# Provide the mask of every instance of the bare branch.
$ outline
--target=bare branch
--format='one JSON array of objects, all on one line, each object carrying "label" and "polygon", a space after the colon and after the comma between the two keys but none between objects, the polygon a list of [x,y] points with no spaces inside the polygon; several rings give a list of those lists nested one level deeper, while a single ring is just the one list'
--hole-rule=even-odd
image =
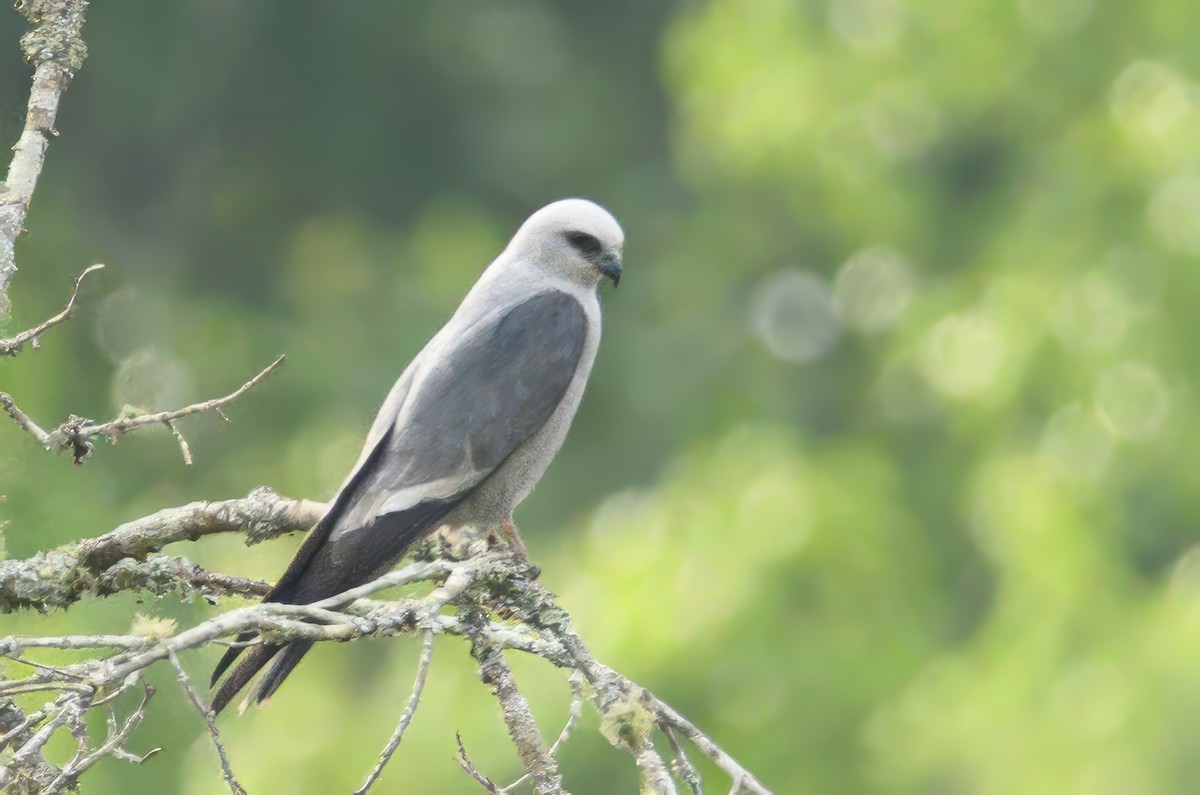
[{"label": "bare branch", "polygon": [[395,729],[377,763],[361,786],[355,791],[353,795],[364,795],[377,781],[385,766],[397,749],[416,710],[425,685],[431,661],[434,643],[434,635],[432,630],[426,630],[417,672],[412,692]]},{"label": "bare branch", "polygon": [[526,769],[534,779],[536,792],[540,795],[561,795],[565,792],[556,762],[543,741],[528,703],[517,687],[512,671],[504,660],[501,647],[485,639],[472,637],[472,653],[479,662],[479,675],[482,682],[489,687],[498,701],[510,737]]},{"label": "bare branch", "polygon": [[223,397],[199,402],[175,410],[129,416],[120,416],[110,421],[100,424],[85,423],[76,432],[81,439],[102,436],[115,439],[133,430],[150,425],[166,424],[190,415],[219,410],[257,385],[279,367],[285,361],[285,355],[281,355],[260,372],[233,392]]},{"label": "bare branch", "polygon": [[76,696],[72,706],[63,713],[70,715],[71,730],[80,745],[75,756],[63,769],[54,781],[49,784],[44,791],[49,794],[74,785],[80,776],[102,759],[110,756],[139,764],[162,750],[156,748],[141,756],[130,753],[124,747],[129,737],[145,718],[147,706],[156,689],[143,683],[144,693],[140,704],[119,727],[110,704],[107,719],[108,732],[105,741],[100,747],[89,753],[87,726],[84,719],[84,712],[93,705]]},{"label": "bare branch", "polygon": [[215,724],[214,715],[195,688],[173,649],[168,649],[168,658],[177,673],[177,678],[184,690],[189,700],[205,721],[219,758],[224,778],[228,787],[233,795],[246,795],[246,791],[236,780],[226,752],[220,740],[219,732]]},{"label": "bare branch", "polygon": [[10,314],[8,287],[17,269],[14,255],[15,241],[22,230],[36,184],[44,164],[45,154],[50,138],[58,135],[55,125],[60,98],[74,75],[82,65],[88,51],[81,37],[87,0],[25,0],[16,6],[37,27],[21,38],[25,59],[35,66],[23,132],[13,149],[14,153],[0,197],[0,319]]},{"label": "bare branch", "polygon": [[702,791],[701,777],[687,756],[685,751],[668,724],[661,727],[669,742],[675,754],[672,764],[673,770],[688,787],[694,795],[701,795]]},{"label": "bare branch", "polygon": [[0,406],[18,425],[24,431],[34,436],[41,445],[48,448],[51,446],[51,435],[39,426],[26,414],[18,407],[8,393],[0,392]]},{"label": "bare branch", "polygon": [[[49,762],[40,752],[30,755],[19,765],[14,761],[8,764],[0,764],[0,787],[6,791],[20,779],[27,789],[35,792],[44,788],[58,776],[59,769]],[[33,716],[28,716],[12,701],[2,701],[0,705],[0,745],[0,752],[22,748],[32,739],[37,721]]]},{"label": "bare branch", "polygon": [[672,707],[648,691],[643,690],[643,696],[661,722],[679,731],[703,753],[715,762],[720,769],[730,776],[733,782],[732,792],[761,793],[769,792],[749,771],[744,768],[715,742]]},{"label": "bare branch", "polygon": [[312,526],[324,511],[325,506],[311,501],[287,499],[264,487],[241,499],[212,502],[196,502],[131,521],[102,536],[39,553],[27,560],[0,560],[0,613],[26,608],[41,610],[64,608],[87,596],[105,596],[119,591],[146,590],[159,595],[174,592],[184,596],[198,595],[209,598],[233,595],[263,596],[269,589],[268,583],[206,571],[181,557],[149,556],[169,543],[197,539],[214,533],[245,532],[248,544]]},{"label": "bare branch", "polygon": [[173,424],[176,420],[195,414],[215,411],[228,422],[222,408],[257,385],[281,365],[286,356],[280,355],[268,366],[233,392],[225,396],[196,403],[175,410],[141,414],[122,414],[110,421],[99,423],[73,415],[50,432],[44,431],[16,406],[11,396],[0,392],[0,404],[22,429],[34,436],[43,447],[55,453],[71,450],[74,464],[82,464],[90,456],[94,446],[91,440],[96,437],[105,437],[115,441],[125,434],[147,426],[162,425],[171,430],[180,444],[185,463],[191,464],[191,457],[187,444]]},{"label": "bare branch", "polygon": [[0,560],[0,613],[29,608],[40,610],[66,607],[86,597],[101,597],[124,591],[145,591],[159,596],[174,593],[184,598],[200,596],[211,602],[230,595],[263,596],[270,587],[264,582],[208,571],[182,557],[170,556],[153,556],[144,561],[125,558],[97,573],[83,566],[68,548],[39,553],[28,560]]},{"label": "bare branch", "polygon": [[460,733],[456,732],[457,751],[456,758],[462,768],[474,779],[479,783],[484,790],[492,795],[502,795],[501,790],[489,779],[477,770],[469,759],[462,741]]},{"label": "bare branch", "polygon": [[0,339],[0,356],[6,356],[15,357],[22,352],[27,342],[35,351],[40,347],[39,336],[49,329],[66,321],[70,316],[83,281],[90,273],[104,268],[104,264],[94,264],[82,272],[75,280],[72,291],[66,305],[62,311],[31,328],[18,334],[13,338]]}]

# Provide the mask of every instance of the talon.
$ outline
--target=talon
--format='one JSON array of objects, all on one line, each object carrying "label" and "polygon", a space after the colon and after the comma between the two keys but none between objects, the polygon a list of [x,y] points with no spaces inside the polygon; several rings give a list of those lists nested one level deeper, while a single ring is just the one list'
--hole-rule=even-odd
[{"label": "talon", "polygon": [[502,522],[499,526],[500,535],[505,539],[513,556],[522,560],[528,563],[528,551],[514,523],[511,520]]}]

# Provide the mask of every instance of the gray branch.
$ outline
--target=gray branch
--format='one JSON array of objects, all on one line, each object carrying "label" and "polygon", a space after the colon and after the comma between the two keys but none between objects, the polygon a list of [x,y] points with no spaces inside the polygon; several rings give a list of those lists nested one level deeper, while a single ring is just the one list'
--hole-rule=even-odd
[{"label": "gray branch", "polygon": [[26,61],[35,66],[23,132],[13,148],[14,152],[0,196],[0,319],[10,314],[10,304],[7,294],[9,285],[17,270],[14,253],[16,240],[22,230],[36,184],[42,169],[49,140],[58,135],[55,125],[60,98],[86,57],[87,50],[81,36],[87,0],[19,0],[14,5],[36,27],[22,37],[21,44]]},{"label": "gray branch", "polygon": [[179,409],[149,413],[124,412],[112,420],[101,423],[73,415],[52,430],[44,430],[19,408],[9,394],[0,391],[0,406],[21,428],[34,437],[46,449],[55,453],[71,450],[75,465],[82,464],[89,458],[94,448],[93,438],[101,437],[116,441],[126,433],[149,426],[162,425],[170,430],[179,444],[186,465],[192,463],[190,449],[174,421],[191,415],[214,411],[228,421],[222,410],[224,406],[235,400],[260,383],[283,363],[285,356],[280,355],[269,365],[234,391],[224,396],[195,403]]},{"label": "gray branch", "polygon": [[[0,655],[29,664],[29,676],[0,682],[0,704],[25,693],[45,693],[57,698],[39,713],[6,722],[19,756],[0,775],[30,783],[26,792],[53,792],[54,781],[73,783],[99,753],[137,761],[124,747],[137,722],[121,724],[93,748],[79,715],[111,703],[112,697],[138,683],[148,668],[164,661],[181,673],[180,655],[206,646],[228,644],[244,631],[254,634],[253,643],[297,640],[340,641],[425,633],[427,640],[414,689],[397,728],[363,789],[374,783],[416,712],[434,635],[462,636],[470,642],[483,681],[497,697],[502,716],[527,773],[538,793],[565,793],[554,755],[574,724],[585,681],[590,687],[590,700],[601,716],[601,730],[613,745],[629,753],[648,792],[676,793],[672,772],[694,793],[701,785],[677,738],[687,739],[731,778],[733,792],[768,793],[766,788],[710,738],[661,699],[594,658],[572,628],[570,617],[537,581],[537,568],[507,547],[491,550],[476,537],[438,538],[425,542],[411,563],[368,584],[310,605],[263,603],[224,612],[188,628],[146,634],[0,638]],[[181,558],[157,553],[165,545],[223,532],[245,532],[248,544],[312,524],[323,505],[283,498],[260,488],[243,500],[190,504],[127,523],[105,535],[19,561],[0,562],[0,609],[65,607],[82,597],[130,589],[187,595],[261,594],[266,584],[200,570]],[[505,649],[533,654],[574,673],[570,681],[576,698],[568,725],[552,747],[547,747],[505,660]],[[75,734],[80,747],[74,760],[58,770],[39,751],[54,733],[65,729]],[[46,648],[91,650],[86,660],[57,668],[29,658]],[[435,585],[424,597],[381,601],[370,597],[389,587],[422,582]],[[460,744],[459,761],[486,791],[503,794],[516,785],[500,788],[471,764]],[[668,766],[653,744],[656,731],[664,732],[674,751],[674,764]],[[238,792],[232,768],[210,723],[229,789]],[[195,694],[184,674],[179,675],[190,698]],[[196,705],[208,724],[208,711]]]},{"label": "gray branch", "polygon": [[482,634],[471,636],[472,653],[479,662],[479,677],[498,700],[502,716],[511,739],[523,764],[534,781],[535,791],[540,795],[564,795],[563,783],[556,762],[542,738],[528,702],[518,689],[512,672],[503,657],[501,646]]},{"label": "gray branch", "polygon": [[90,273],[104,268],[104,264],[94,264],[86,269],[76,278],[73,289],[63,310],[31,328],[19,333],[14,337],[0,339],[0,356],[14,357],[20,354],[27,343],[36,351],[40,346],[40,336],[49,329],[66,321],[70,316],[83,281]]},{"label": "gray branch", "polygon": [[81,599],[105,596],[121,591],[144,591],[159,595],[176,593],[185,598],[200,596],[213,599],[236,594],[261,597],[270,589],[267,583],[207,571],[181,557],[151,555],[170,543],[201,538],[214,533],[243,532],[248,544],[311,527],[324,511],[324,505],[306,500],[293,500],[279,496],[269,489],[259,488],[243,499],[212,502],[196,502],[159,512],[125,524],[102,536],[44,551],[26,560],[0,560],[0,614],[26,608],[42,610],[68,607]]},{"label": "gray branch", "polygon": [[424,689],[432,657],[434,642],[434,635],[432,631],[426,630],[417,673],[411,695],[402,713],[396,728],[380,756],[380,758],[361,786],[352,795],[365,795],[378,779],[387,763],[398,748],[417,708]]}]

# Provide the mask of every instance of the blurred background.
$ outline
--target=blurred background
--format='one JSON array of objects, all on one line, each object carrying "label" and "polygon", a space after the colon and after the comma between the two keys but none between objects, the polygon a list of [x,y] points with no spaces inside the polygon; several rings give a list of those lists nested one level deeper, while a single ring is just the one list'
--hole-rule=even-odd
[{"label": "blurred background", "polygon": [[[0,489],[8,555],[20,558],[187,500],[239,497],[262,483],[289,495],[328,499],[350,465],[381,397],[526,215],[551,199],[582,194],[609,206],[627,229],[626,276],[619,291],[605,290],[606,334],[585,402],[557,463],[516,515],[534,557],[598,657],[670,700],[779,793],[1194,793],[1200,758],[1200,421],[1190,408],[1200,375],[1193,334],[1200,334],[1200,6],[1190,0],[1118,3],[1089,0],[736,0],[399,4],[209,1],[92,4],[84,31],[91,55],[67,94],[18,252],[11,333],[57,312],[82,268],[101,261],[73,322],[46,335],[43,349],[0,364],[0,386],[44,425],[74,413],[106,419],[127,404],[160,409],[226,393],[284,351],[286,366],[227,413],[184,421],[196,464],[185,468],[169,432],[138,432],[77,469],[0,421]],[[419,643],[393,641],[319,647],[267,708],[220,720],[235,771],[250,792],[347,793],[368,771],[409,694]],[[461,641],[439,639],[423,704],[379,791],[475,792],[452,758],[457,729],[479,769],[500,782],[517,777],[520,765]],[[160,694],[131,749],[166,748],[141,769],[108,760],[84,779],[88,793],[225,792],[206,731],[165,668],[155,671]],[[0,633],[122,632],[136,610],[192,623],[223,608],[121,597],[54,615],[0,616]],[[638,785],[627,756],[606,745],[592,711],[559,757],[575,793],[633,792]],[[231,537],[171,549],[210,567],[269,579],[278,575],[300,538],[247,548]],[[0,13],[0,141],[18,138],[30,76],[19,55],[20,15]],[[548,737],[559,731],[569,700],[566,673],[514,655],[511,660]],[[184,659],[204,679],[216,650]]]}]

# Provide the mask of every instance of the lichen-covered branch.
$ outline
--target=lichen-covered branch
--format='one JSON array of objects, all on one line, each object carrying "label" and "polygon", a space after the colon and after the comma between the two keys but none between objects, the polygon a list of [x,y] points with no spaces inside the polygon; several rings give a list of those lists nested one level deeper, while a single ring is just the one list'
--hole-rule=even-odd
[{"label": "lichen-covered branch", "polygon": [[[396,730],[361,791],[373,784],[414,716],[436,635],[464,637],[471,645],[484,683],[493,691],[520,758],[538,793],[566,793],[554,754],[572,727],[586,684],[601,719],[601,730],[613,745],[628,752],[648,792],[676,793],[672,772],[693,792],[699,791],[700,780],[676,739],[684,737],[729,775],[733,792],[767,793],[761,783],[711,739],[661,699],[594,658],[572,628],[570,617],[536,579],[539,570],[507,547],[493,549],[475,539],[434,539],[424,544],[415,561],[368,584],[310,605],[262,603],[221,613],[188,628],[161,627],[122,634],[0,638],[0,655],[29,664],[31,672],[23,678],[0,681],[0,704],[29,693],[57,696],[49,706],[21,718],[22,753],[0,775],[28,782],[27,792],[50,792],[74,782],[99,753],[136,761],[141,758],[124,748],[137,723],[112,721],[105,739],[92,741],[80,716],[96,708],[108,708],[116,694],[135,686],[149,667],[165,662],[182,672],[179,655],[251,632],[255,642],[338,641],[423,633],[427,639],[416,684]],[[30,560],[0,562],[0,605],[3,609],[65,607],[83,595],[133,589],[216,596],[225,593],[258,594],[265,584],[197,570],[181,558],[156,553],[165,545],[214,533],[248,530],[247,542],[282,533],[318,515],[320,505],[287,499],[261,488],[243,500],[188,505],[131,522],[103,536],[44,553]],[[575,698],[568,726],[553,746],[547,747],[505,660],[505,649],[530,653],[572,673],[571,683]],[[78,752],[59,768],[39,753],[50,736],[64,729],[76,735]],[[211,731],[230,790],[240,791],[208,713],[183,673],[179,677]],[[90,650],[87,660],[57,667],[35,661],[39,649]],[[385,588],[422,582],[435,586],[424,596],[386,601],[370,598]],[[459,762],[487,792],[508,793],[519,781],[502,789],[471,764],[460,744]],[[669,767],[655,748],[654,737],[661,730],[675,752],[675,764]]]},{"label": "lichen-covered branch", "polygon": [[[31,752],[24,750],[32,747],[35,733],[31,727],[32,723],[23,710],[13,702],[0,699],[0,753],[8,752],[12,754],[12,764],[0,764],[0,790],[22,793],[36,793],[46,789],[61,771],[48,761],[38,746],[36,751]],[[21,760],[16,760],[19,753],[24,754]]]},{"label": "lichen-covered branch", "polygon": [[[501,646],[480,633],[471,636],[472,653],[478,661],[480,679],[491,691],[497,699],[509,736],[517,750],[519,757],[533,779],[535,791],[540,795],[560,795],[564,794],[562,778],[555,762],[541,736],[529,704],[518,688],[511,670],[504,660]],[[472,618],[472,624],[480,619]]]},{"label": "lichen-covered branch", "polygon": [[125,557],[144,559],[147,554],[161,550],[165,545],[181,541],[194,541],[204,536],[217,533],[242,533],[250,545],[297,530],[308,530],[326,510],[325,504],[303,499],[296,500],[284,497],[265,487],[259,487],[245,498],[220,501],[200,501],[162,511],[128,522],[101,536],[75,544],[81,563],[94,570],[105,568]]},{"label": "lichen-covered branch", "polygon": [[13,154],[0,197],[0,319],[10,315],[8,287],[17,269],[14,254],[16,239],[22,230],[37,181],[42,169],[49,140],[58,135],[55,125],[60,97],[86,58],[87,50],[81,35],[88,0],[17,0],[15,6],[36,27],[21,38],[21,45],[26,61],[35,66],[23,132],[13,148]]},{"label": "lichen-covered branch", "polygon": [[120,591],[145,591],[159,595],[174,592],[182,597],[201,596],[212,598],[236,594],[262,597],[270,587],[267,583],[207,571],[181,557],[150,556],[172,542],[197,539],[214,533],[242,532],[248,544],[311,527],[324,511],[323,503],[285,498],[266,488],[259,488],[243,499],[193,503],[162,511],[127,523],[101,536],[41,552],[26,560],[0,560],[0,614],[26,608],[44,610],[67,607],[81,599],[108,595]]}]

